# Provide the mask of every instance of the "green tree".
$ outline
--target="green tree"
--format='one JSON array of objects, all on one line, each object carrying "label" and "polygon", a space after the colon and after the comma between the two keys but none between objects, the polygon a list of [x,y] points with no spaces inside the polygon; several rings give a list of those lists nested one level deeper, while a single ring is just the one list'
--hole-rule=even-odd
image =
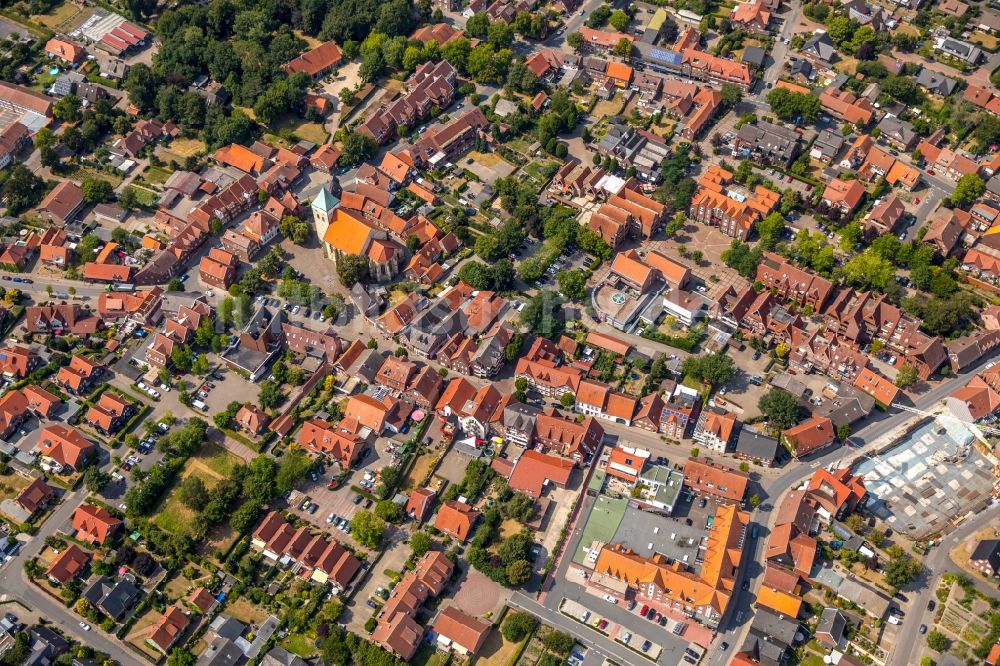
[{"label": "green tree", "polygon": [[985,193],[985,184],[981,177],[974,173],[970,173],[962,176],[956,185],[951,197],[952,202],[955,206],[962,207],[969,205]]},{"label": "green tree", "polygon": [[411,550],[414,556],[418,558],[421,557],[429,551],[432,543],[429,535],[425,532],[420,531],[414,534],[411,540]]},{"label": "green tree", "polygon": [[584,39],[581,33],[577,31],[568,34],[566,39],[567,43],[574,51],[578,51],[583,45]]},{"label": "green tree", "polygon": [[531,578],[533,573],[531,564],[528,560],[521,559],[512,562],[506,566],[505,571],[507,582],[510,586],[516,587],[526,584]]},{"label": "green tree", "polygon": [[774,212],[769,215],[757,223],[756,227],[760,238],[761,244],[768,249],[772,249],[782,237],[786,228],[785,220],[780,213]]},{"label": "green tree", "polygon": [[777,388],[773,388],[759,399],[758,407],[762,415],[766,417],[772,430],[784,430],[796,424],[799,419],[800,408],[798,402],[791,393]]},{"label": "green tree", "polygon": [[508,613],[501,628],[501,632],[504,638],[511,642],[519,642],[536,629],[538,625],[537,619],[529,613],[522,611],[516,611]]},{"label": "green tree", "polygon": [[391,500],[382,500],[377,503],[375,509],[375,515],[389,523],[398,524],[402,523],[405,518],[405,511],[401,505]]},{"label": "green tree", "polygon": [[258,400],[260,406],[264,409],[268,409],[276,406],[281,403],[284,397],[279,384],[270,380],[266,380],[260,384]]},{"label": "green tree", "polygon": [[625,32],[631,20],[631,19],[627,13],[621,10],[614,10],[609,18],[609,24],[620,32]]},{"label": "green tree", "polygon": [[366,510],[361,510],[355,514],[351,522],[351,533],[355,540],[361,545],[371,549],[377,549],[382,539],[386,526],[386,522],[371,512]]},{"label": "green tree", "polygon": [[799,119],[807,123],[814,123],[820,114],[821,106],[818,97],[807,93],[801,93],[784,88],[776,87],[769,92],[766,99],[771,108],[772,112],[782,119],[789,120]]},{"label": "green tree", "polygon": [[915,367],[909,364],[904,364],[899,367],[895,380],[895,385],[899,388],[904,390],[909,388],[915,384],[919,378]]},{"label": "green tree", "polygon": [[343,255],[337,262],[336,266],[338,275],[342,284],[349,289],[366,278],[368,273],[368,261],[366,257],[359,255]]},{"label": "green tree", "polygon": [[575,639],[569,634],[564,632],[553,630],[543,637],[542,642],[545,647],[552,652],[558,655],[565,656],[569,654],[572,648],[575,643]]},{"label": "green tree", "polygon": [[633,48],[632,40],[626,37],[621,37],[613,48],[613,53],[618,56],[627,61],[630,60]]},{"label": "green tree", "polygon": [[194,473],[184,478],[179,485],[177,491],[178,499],[186,506],[196,511],[202,510],[208,502],[209,496],[207,489],[202,479]]},{"label": "green tree", "polygon": [[85,469],[83,477],[84,483],[87,490],[93,493],[97,493],[101,491],[111,479],[110,475],[100,470],[95,464]]},{"label": "green tree", "polygon": [[724,384],[736,376],[736,367],[732,358],[722,353],[711,353],[700,356],[690,356],[683,361],[682,368],[683,374],[690,376],[699,381],[703,381],[716,386]]},{"label": "green tree", "polygon": [[561,293],[571,300],[576,301],[582,301],[586,296],[586,279],[583,273],[577,270],[562,270],[557,275],[557,280]]},{"label": "green tree", "polygon": [[568,392],[563,394],[560,398],[560,402],[562,406],[568,409],[573,407],[575,403],[575,398],[574,394]]},{"label": "green tree", "polygon": [[563,329],[564,324],[561,299],[553,292],[548,290],[540,292],[526,303],[520,314],[520,323],[533,333],[554,340]]},{"label": "green tree", "polygon": [[114,191],[112,184],[106,180],[95,178],[91,178],[83,181],[81,188],[86,202],[94,204],[109,201]]},{"label": "green tree", "polygon": [[940,653],[944,653],[949,649],[951,642],[945,634],[935,629],[928,633],[926,639],[927,647]]}]

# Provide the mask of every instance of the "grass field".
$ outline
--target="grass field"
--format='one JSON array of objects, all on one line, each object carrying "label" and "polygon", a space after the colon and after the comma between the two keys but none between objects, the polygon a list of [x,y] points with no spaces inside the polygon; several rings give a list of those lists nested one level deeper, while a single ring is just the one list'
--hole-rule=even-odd
[{"label": "grass field", "polygon": [[135,191],[136,199],[141,206],[150,207],[156,202],[159,197],[159,194],[147,188],[133,184],[131,187]]},{"label": "grass field", "polygon": [[505,540],[519,533],[523,526],[516,520],[509,518],[502,521],[500,528],[501,534],[501,540]]},{"label": "grass field", "polygon": [[172,172],[165,168],[157,166],[148,166],[142,174],[144,180],[148,183],[156,185],[161,185],[166,182]]},{"label": "grass field", "polygon": [[429,452],[420,456],[415,462],[411,468],[404,482],[404,489],[413,489],[419,486],[427,476],[436,457],[433,452]]},{"label": "grass field", "polygon": [[277,122],[272,124],[270,128],[276,132],[280,132],[284,129],[290,131],[300,139],[312,142],[318,145],[325,143],[329,135],[325,130],[321,124],[302,121],[298,118],[286,116]]},{"label": "grass field", "polygon": [[521,643],[510,642],[506,640],[500,631],[495,630],[490,632],[482,648],[476,661],[476,666],[507,666],[510,662]]},{"label": "grass field", "polygon": [[974,42],[981,45],[986,49],[994,52],[998,46],[998,41],[996,36],[977,31],[971,35],[970,41]]},{"label": "grass field", "polygon": [[16,496],[22,489],[28,485],[29,479],[18,474],[9,474],[4,476],[0,476],[0,500],[10,499]]},{"label": "grass field", "polygon": [[291,653],[304,658],[308,658],[316,654],[316,648],[314,647],[313,638],[303,634],[290,634],[281,642],[281,646]]},{"label": "grass field", "polygon": [[71,167],[65,175],[70,176],[81,181],[91,179],[103,180],[109,182],[116,188],[124,180],[119,176],[87,166],[77,165],[66,165]]},{"label": "grass field", "polygon": [[618,114],[622,106],[622,98],[617,94],[609,100],[599,100],[594,107],[590,115],[594,118],[600,118],[606,116],[613,116]]},{"label": "grass field", "polygon": [[257,626],[268,617],[268,613],[263,609],[253,604],[245,598],[238,598],[225,608],[226,613],[245,624]]},{"label": "grass field", "polygon": [[172,161],[183,163],[187,157],[203,153],[206,149],[205,143],[197,139],[185,138],[176,138],[170,142],[169,146],[158,146],[156,150],[157,156],[163,161],[168,163]]},{"label": "grass field", "polygon": [[[230,475],[239,459],[227,451],[215,445],[209,445],[202,448],[199,454],[189,459],[185,465],[181,479],[193,474],[201,478],[207,489],[211,490],[220,480]],[[155,516],[154,521],[160,528],[172,533],[185,532],[197,513],[186,506],[171,492]]]},{"label": "grass field", "polygon": [[94,10],[87,8],[82,8],[74,3],[66,2],[53,9],[51,13],[40,15],[34,15],[30,17],[32,21],[44,26],[57,32],[67,32],[76,27],[92,14]]},{"label": "grass field", "polygon": [[494,167],[504,162],[503,158],[497,153],[480,153],[476,151],[470,151],[467,156],[472,159],[477,163],[483,166],[490,168]]}]

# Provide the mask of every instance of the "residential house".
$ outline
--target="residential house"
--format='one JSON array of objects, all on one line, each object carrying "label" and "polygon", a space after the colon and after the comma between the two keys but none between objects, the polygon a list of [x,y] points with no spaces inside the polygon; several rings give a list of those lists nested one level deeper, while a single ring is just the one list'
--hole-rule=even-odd
[{"label": "residential house", "polygon": [[121,519],[112,516],[105,508],[89,504],[80,504],[74,513],[72,523],[75,534],[75,538],[95,546],[102,546],[110,539],[116,535],[123,525]]},{"label": "residential house", "polygon": [[460,542],[465,542],[469,537],[476,521],[480,515],[479,511],[467,504],[456,500],[450,500],[441,504],[434,522],[434,528],[456,539]]}]

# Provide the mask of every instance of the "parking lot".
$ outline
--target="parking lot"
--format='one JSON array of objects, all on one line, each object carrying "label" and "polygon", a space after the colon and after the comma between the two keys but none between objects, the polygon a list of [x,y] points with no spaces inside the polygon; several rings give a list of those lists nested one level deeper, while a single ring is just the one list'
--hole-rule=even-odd
[{"label": "parking lot", "polygon": [[[349,522],[360,509],[371,507],[371,501],[366,499],[356,500],[360,496],[351,486],[361,487],[371,492],[378,486],[377,471],[386,466],[398,463],[393,451],[400,444],[389,438],[378,438],[374,444],[367,446],[357,465],[350,472],[340,485],[334,489],[329,488],[330,481],[337,475],[338,468],[335,464],[326,468],[313,479],[307,479],[296,488],[299,494],[297,501],[289,505],[289,510],[324,530],[330,530],[339,538],[346,538],[347,532],[341,530],[339,534],[335,531],[338,519]],[[307,498],[311,502],[308,510],[301,509],[302,501]],[[328,521],[333,513],[333,528]]]},{"label": "parking lot", "polygon": [[662,652],[663,647],[632,630],[632,626],[626,626],[612,621],[605,617],[602,612],[594,607],[569,599],[563,599],[559,609],[561,613],[593,629],[626,646],[652,662],[657,662]]}]

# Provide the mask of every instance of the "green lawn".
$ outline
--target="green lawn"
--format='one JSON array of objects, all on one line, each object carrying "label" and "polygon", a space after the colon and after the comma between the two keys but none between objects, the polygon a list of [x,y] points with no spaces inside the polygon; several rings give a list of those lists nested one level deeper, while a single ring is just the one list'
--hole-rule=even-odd
[{"label": "green lawn", "polygon": [[304,658],[308,658],[316,654],[316,650],[314,646],[313,639],[303,634],[289,634],[282,642],[282,647],[292,653]]},{"label": "green lawn", "polygon": [[202,463],[223,477],[227,477],[231,475],[236,466],[241,462],[238,457],[221,447],[211,444],[203,447],[193,459]]},{"label": "green lawn", "polygon": [[171,174],[171,171],[159,166],[150,166],[144,171],[143,176],[145,181],[151,184],[164,184]]},{"label": "green lawn", "polygon": [[817,655],[812,653],[808,653],[799,663],[799,666],[825,666],[823,659]]},{"label": "green lawn", "polygon": [[144,207],[152,207],[160,196],[155,192],[149,189],[134,184],[130,186],[135,193],[138,203]]},{"label": "green lawn", "polygon": [[436,650],[434,646],[422,643],[416,654],[414,656],[411,662],[415,666],[444,666],[448,663],[450,655]]}]

